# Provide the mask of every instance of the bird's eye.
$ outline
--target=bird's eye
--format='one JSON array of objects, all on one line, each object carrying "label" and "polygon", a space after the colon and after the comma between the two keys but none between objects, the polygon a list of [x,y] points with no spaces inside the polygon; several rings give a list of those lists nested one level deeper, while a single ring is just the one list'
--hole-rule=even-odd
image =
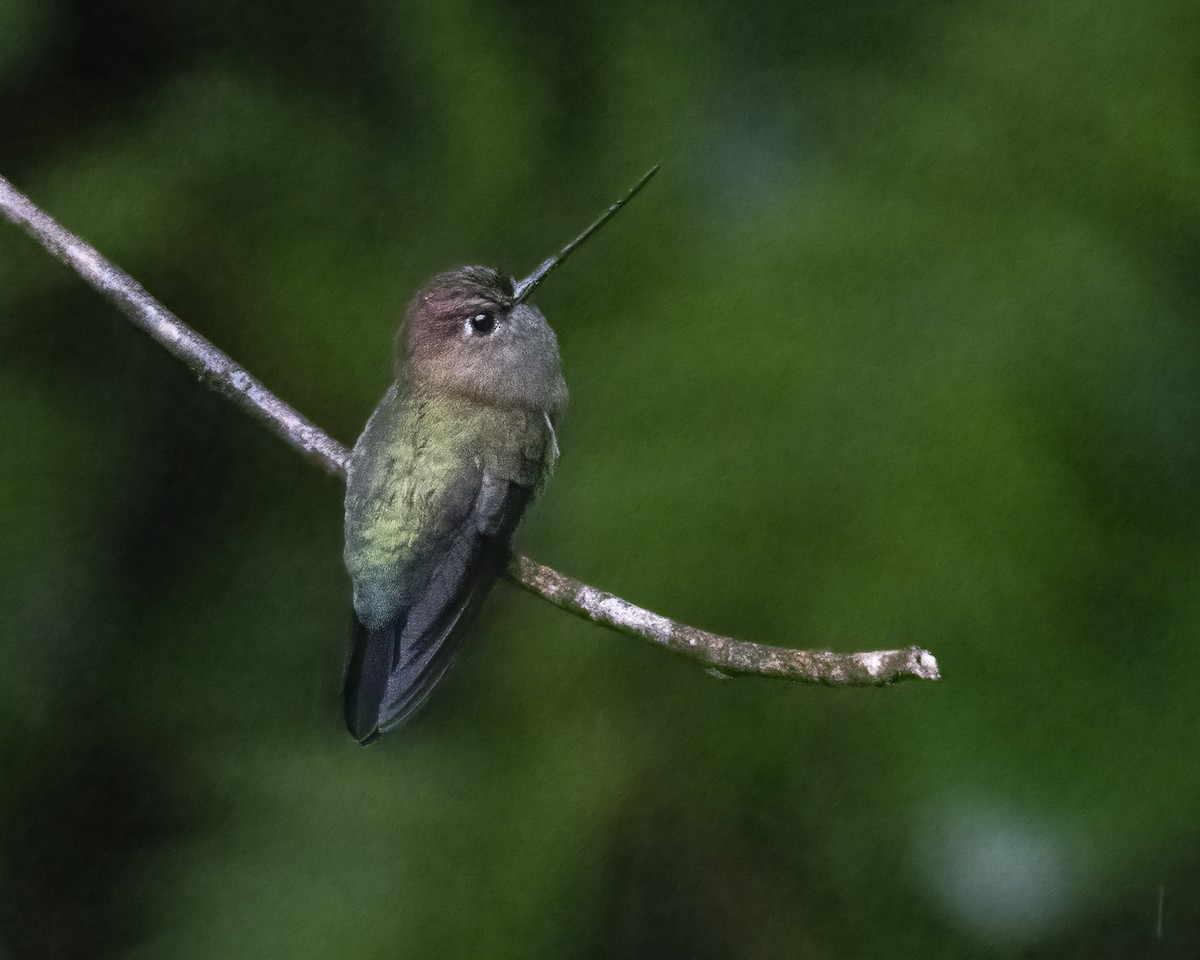
[{"label": "bird's eye", "polygon": [[484,311],[472,317],[469,322],[471,328],[476,334],[483,335],[489,335],[495,328],[496,323],[494,315],[491,311]]}]

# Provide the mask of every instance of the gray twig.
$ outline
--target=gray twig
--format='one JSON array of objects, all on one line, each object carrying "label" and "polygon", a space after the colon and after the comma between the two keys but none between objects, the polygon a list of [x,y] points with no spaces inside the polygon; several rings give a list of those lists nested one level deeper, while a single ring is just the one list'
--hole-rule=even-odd
[{"label": "gray twig", "polygon": [[903,679],[941,679],[934,655],[918,647],[895,650],[844,654],[767,646],[717,635],[677,622],[644,609],[610,593],[603,592],[527,558],[517,556],[511,561],[507,573],[514,581],[555,604],[592,621],[641,638],[666,649],[694,659],[722,676],[759,676],[832,685],[853,686],[883,685]]},{"label": "gray twig", "polygon": [[[719,636],[671,620],[561,574],[524,556],[514,556],[506,571],[511,580],[552,603],[596,623],[627,633],[698,661],[720,675],[751,675],[833,685],[865,686],[887,684],[906,679],[941,679],[934,655],[920,648],[845,654],[772,647]],[[349,450],[265,388],[237,363],[159,304],[141,285],[47,215],[0,176],[0,212],[112,302],[139,327],[195,373],[200,381],[234,402],[312,462],[344,479]]]}]

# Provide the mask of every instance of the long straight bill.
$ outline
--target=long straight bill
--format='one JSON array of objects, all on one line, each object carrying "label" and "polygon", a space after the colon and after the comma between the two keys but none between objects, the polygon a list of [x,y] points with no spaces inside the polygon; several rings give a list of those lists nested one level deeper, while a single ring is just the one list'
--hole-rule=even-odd
[{"label": "long straight bill", "polygon": [[625,196],[609,207],[607,211],[582,233],[569,243],[556,255],[546,260],[529,276],[514,285],[514,305],[522,303],[543,280],[562,263],[595,232],[606,223],[646,185],[659,169],[659,164],[650,170],[629,190]]}]

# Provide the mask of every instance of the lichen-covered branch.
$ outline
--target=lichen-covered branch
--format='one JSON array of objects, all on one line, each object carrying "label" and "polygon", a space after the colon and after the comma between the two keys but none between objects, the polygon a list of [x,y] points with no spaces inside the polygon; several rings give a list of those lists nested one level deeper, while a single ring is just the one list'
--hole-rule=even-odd
[{"label": "lichen-covered branch", "polygon": [[192,370],[202,382],[243,408],[309,459],[333,474],[343,474],[348,450],[269,391],[238,364],[162,306],[140,284],[106,259],[94,248],[58,224],[0,176],[0,210],[7,219],[34,237],[48,252],[78,273],[88,284],[115,303],[131,321]]},{"label": "lichen-covered branch", "polygon": [[677,622],[637,606],[617,596],[599,590],[527,558],[515,556],[507,571],[512,580],[564,609],[695,660],[727,676],[758,676],[824,684],[857,686],[882,685],[910,678],[940,680],[937,662],[933,655],[918,647],[893,650],[846,654],[766,646],[717,635]]},{"label": "lichen-covered branch", "polygon": [[[941,679],[935,657],[921,648],[846,654],[765,646],[711,634],[655,614],[561,574],[528,558],[515,556],[505,571],[513,581],[560,607],[592,621],[638,637],[691,658],[725,675],[752,675],[834,685],[881,685],[907,679]],[[349,450],[269,391],[238,364],[162,306],[142,286],[83,241],[58,224],[0,176],[0,214],[26,232],[114,304],[139,327],[193,371],[203,383],[240,406],[312,462],[344,479]]]}]

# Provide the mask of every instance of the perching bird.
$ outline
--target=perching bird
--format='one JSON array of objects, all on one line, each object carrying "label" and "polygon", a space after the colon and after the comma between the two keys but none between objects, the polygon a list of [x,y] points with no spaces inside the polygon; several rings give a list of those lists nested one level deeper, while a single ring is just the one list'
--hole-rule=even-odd
[{"label": "perching bird", "polygon": [[540,311],[525,302],[531,291],[647,182],[657,167],[578,238],[520,283],[488,267],[468,266],[434,277],[411,301],[398,340],[398,378],[373,413],[349,460],[345,517],[345,562],[353,582],[355,619],[352,651],[345,684],[345,716],[350,732],[364,745],[401,725],[420,709],[459,651],[466,626],[507,562],[511,537],[535,492],[547,480],[558,454],[554,423],[566,406],[567,394],[556,336]]}]

